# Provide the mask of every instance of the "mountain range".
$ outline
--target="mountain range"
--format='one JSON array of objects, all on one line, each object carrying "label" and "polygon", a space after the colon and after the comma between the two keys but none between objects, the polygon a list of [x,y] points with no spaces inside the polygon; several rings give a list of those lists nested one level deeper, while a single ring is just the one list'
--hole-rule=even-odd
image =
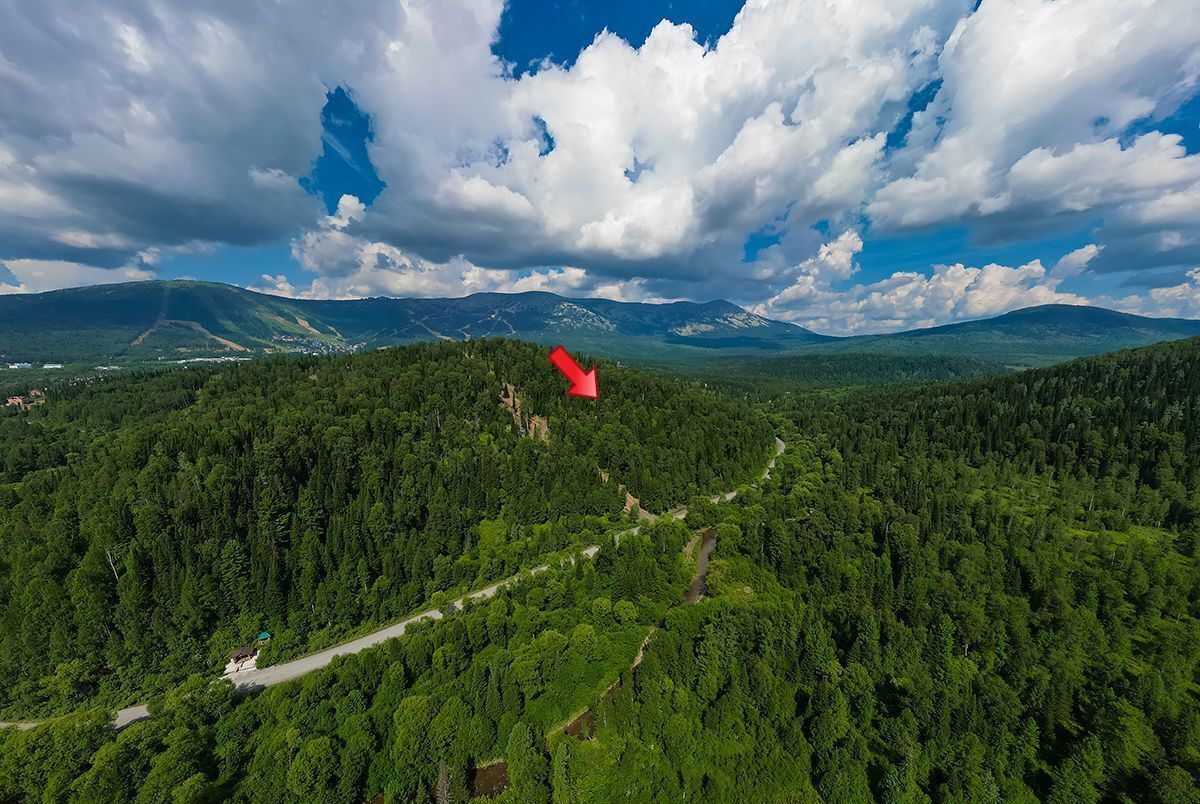
[{"label": "mountain range", "polygon": [[1200,336],[1200,320],[1145,317],[1092,306],[1052,304],[1020,309],[994,317],[884,335],[867,335],[832,340],[821,347],[825,351],[915,356],[928,355],[948,355],[986,360],[1018,366],[1040,366],[1074,358],[1191,337]]},{"label": "mountain range", "polygon": [[758,315],[726,301],[655,304],[567,298],[550,293],[480,293],[460,298],[424,299],[372,298],[342,301],[293,299],[267,295],[223,284],[174,280],[117,284],[0,297],[0,361],[78,364],[98,362],[125,364],[220,357],[252,357],[279,351],[348,352],[419,340],[461,340],[501,336],[533,341],[616,358],[691,361],[738,354],[847,353],[969,356],[1017,366],[1041,365],[1074,357],[1200,335],[1200,321],[1142,317],[1094,307],[1054,305],[1027,308],[993,318],[890,334],[835,338]]}]

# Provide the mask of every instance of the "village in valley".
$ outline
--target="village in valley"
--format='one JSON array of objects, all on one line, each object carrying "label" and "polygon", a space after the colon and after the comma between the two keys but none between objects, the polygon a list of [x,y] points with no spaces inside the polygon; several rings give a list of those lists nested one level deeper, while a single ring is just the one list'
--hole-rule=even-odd
[{"label": "village in valley", "polygon": [[60,363],[44,363],[39,367],[30,362],[16,361],[10,359],[6,362],[0,362],[0,371],[21,372],[8,378],[11,382],[0,383],[0,397],[4,397],[4,408],[9,410],[26,411],[45,403],[45,387],[29,387],[23,394],[18,391],[27,383],[40,382],[41,372],[45,371],[54,372],[64,369],[64,365]]}]

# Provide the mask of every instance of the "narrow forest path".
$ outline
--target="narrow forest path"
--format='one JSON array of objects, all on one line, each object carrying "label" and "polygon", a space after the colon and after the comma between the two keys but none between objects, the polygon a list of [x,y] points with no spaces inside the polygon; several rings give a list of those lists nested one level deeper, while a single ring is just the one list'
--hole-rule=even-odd
[{"label": "narrow forest path", "polygon": [[[426,610],[348,642],[280,664],[246,670],[222,676],[232,682],[237,692],[252,692],[294,680],[327,666],[338,656],[358,653],[388,640],[402,636],[410,626],[418,622],[442,619],[444,610],[434,608]],[[551,568],[550,564],[544,563],[456,599],[447,605],[447,609],[460,610],[466,602],[484,600],[495,596],[497,592],[529,575],[537,575]],[[116,710],[113,721],[114,727],[119,730],[150,716],[145,703]],[[639,531],[643,524],[665,518],[682,519],[687,516],[688,507],[684,505],[658,515],[649,514],[639,525],[614,534],[614,540]],[[786,447],[785,442],[775,437],[775,452],[758,482],[768,479],[778,457]],[[600,545],[589,545],[571,556],[569,560],[574,562],[578,556],[593,558],[600,550]],[[45,721],[0,722],[0,727],[32,728]],[[733,490],[711,497],[714,502],[732,500],[738,492]]]},{"label": "narrow forest path", "polygon": [[[709,556],[716,543],[716,527],[708,527],[699,537],[700,550],[693,579],[680,601],[670,606],[668,610],[677,606],[694,604],[704,596]],[[617,677],[605,690],[598,700],[584,709],[572,715],[568,721],[551,729],[551,733],[560,729],[567,735],[581,740],[590,738],[594,728],[594,711],[599,704],[615,695],[621,684],[621,676]],[[665,624],[665,618],[657,623],[651,625],[628,669],[632,673],[641,663],[654,636]],[[694,538],[683,549],[685,555],[697,544]]]},{"label": "narrow forest path", "polygon": [[[715,547],[717,528],[709,527],[683,547],[684,554],[689,556],[692,550],[699,546],[696,569],[691,583],[685,591],[682,599],[671,607],[696,603],[704,596],[710,554]],[[582,739],[589,735],[593,726],[593,710],[597,707],[596,703],[574,714],[564,723],[554,728],[550,732],[562,729],[567,735]],[[665,624],[661,621],[650,627],[629,667],[631,672],[640,665],[656,632]],[[786,448],[785,442],[776,437],[774,454],[755,486],[768,480],[777,458]],[[606,688],[597,703],[612,696],[620,685],[619,677]],[[709,498],[714,502],[731,501],[738,493],[734,490]],[[685,506],[668,513],[678,519],[686,517],[688,511]]]}]

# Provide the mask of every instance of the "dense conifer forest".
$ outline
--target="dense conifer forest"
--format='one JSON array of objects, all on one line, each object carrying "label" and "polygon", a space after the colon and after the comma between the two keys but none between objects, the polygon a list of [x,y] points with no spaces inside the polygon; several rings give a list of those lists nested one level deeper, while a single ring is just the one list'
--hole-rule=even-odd
[{"label": "dense conifer forest", "polygon": [[355,625],[397,618],[441,590],[479,586],[533,564],[537,556],[589,537],[625,519],[626,488],[653,512],[697,494],[731,487],[760,468],[772,443],[767,422],[742,404],[675,382],[605,367],[603,397],[596,405],[568,397],[539,347],[487,340],[470,344],[420,345],[344,358],[283,359],[229,368],[175,372],[54,392],[48,405],[0,419],[0,693],[0,709],[20,715],[74,708],[92,701],[122,703],[141,691],[166,689],[191,672],[221,668],[230,650],[268,629],[276,656],[329,640]]},{"label": "dense conifer forest", "polygon": [[1009,374],[1013,368],[1000,363],[966,357],[932,356],[911,356],[865,353],[844,354],[800,354],[771,357],[723,357],[701,364],[662,363],[660,369],[734,393],[765,400],[816,390],[838,391],[865,386],[911,384]]},{"label": "dense conifer forest", "polygon": [[[499,802],[713,801],[846,802],[1192,802],[1200,800],[1200,723],[1195,684],[1200,651],[1200,339],[987,379],[778,396],[759,407],[788,447],[765,481],[722,503],[694,499],[685,521],[662,520],[604,545],[593,561],[566,562],[446,619],[260,695],[235,699],[229,686],[198,674],[153,701],[151,718],[115,734],[104,711],[81,712],[0,737],[0,790],[18,800],[244,802],[467,801],[491,761],[506,760]],[[133,537],[176,528],[143,560],[185,566],[211,511],[186,491],[209,488],[208,445],[226,429],[275,447],[266,455],[221,439],[256,514],[224,528],[248,544],[304,544],[306,487],[338,482],[338,440],[309,448],[303,416],[326,403],[304,383],[333,373],[324,395],[358,380],[365,410],[401,408],[423,422],[409,441],[422,457],[387,476],[396,495],[410,472],[452,479],[454,514],[505,527],[422,526],[389,536],[431,561],[419,592],[480,574],[458,533],[491,533],[501,554],[526,559],[538,516],[564,523],[538,546],[550,550],[615,517],[621,503],[595,476],[600,465],[659,505],[754,477],[766,461],[769,427],[723,395],[636,375],[613,377],[619,415],[601,407],[567,418],[559,386],[538,378],[537,353],[513,344],[488,343],[478,352],[448,347],[146,379],[173,402],[146,406],[147,425],[96,416],[81,437],[69,409],[46,405],[44,428],[22,436],[58,446],[62,457],[30,473],[32,458],[6,439],[5,529],[5,651],[32,639],[21,619],[50,616],[19,607],[47,592],[17,591],[14,577],[49,586],[57,570],[66,611],[89,611],[76,587],[92,552],[95,578],[109,571],[91,512],[130,476]],[[391,381],[406,371],[478,376],[478,394],[445,399],[442,426],[430,427],[430,405],[395,401],[434,388]],[[550,442],[521,438],[506,410],[496,411],[488,370],[525,388],[529,407],[549,415]],[[90,648],[77,623],[50,639],[66,661],[132,661],[119,623],[103,645]],[[370,514],[341,525],[327,512],[314,544],[361,544],[372,580]],[[304,551],[297,547],[284,597],[263,615],[305,623]],[[526,449],[520,470],[564,478],[562,508],[552,493],[528,501],[504,482]],[[349,424],[358,408],[341,401],[329,404],[359,456],[350,475],[360,489],[371,441]],[[717,535],[703,598],[677,604],[694,574],[699,533]],[[271,563],[247,552],[255,596],[271,595]],[[177,629],[186,596],[139,609]],[[17,664],[3,665],[18,690],[63,688],[61,670],[30,688]],[[357,592],[346,618],[384,616],[352,574]],[[635,427],[625,464],[604,428]],[[168,508],[148,531],[137,530],[155,500]],[[495,479],[475,487],[488,455],[498,455]],[[673,456],[659,430],[693,445]],[[507,491],[494,506],[485,501],[494,483]],[[570,497],[586,477],[593,497]],[[504,448],[474,448],[486,433]],[[278,491],[272,471],[296,484]],[[171,448],[156,469],[156,443]]]}]

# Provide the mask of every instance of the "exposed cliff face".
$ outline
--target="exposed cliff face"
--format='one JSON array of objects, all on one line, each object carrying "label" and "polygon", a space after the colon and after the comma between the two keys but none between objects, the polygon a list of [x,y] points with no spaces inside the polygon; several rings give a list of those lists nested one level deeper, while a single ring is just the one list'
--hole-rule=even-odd
[{"label": "exposed cliff face", "polygon": [[546,417],[531,413],[524,409],[522,401],[515,388],[512,384],[505,382],[500,397],[501,402],[511,412],[514,422],[523,434],[548,443],[550,435],[548,421]]}]

